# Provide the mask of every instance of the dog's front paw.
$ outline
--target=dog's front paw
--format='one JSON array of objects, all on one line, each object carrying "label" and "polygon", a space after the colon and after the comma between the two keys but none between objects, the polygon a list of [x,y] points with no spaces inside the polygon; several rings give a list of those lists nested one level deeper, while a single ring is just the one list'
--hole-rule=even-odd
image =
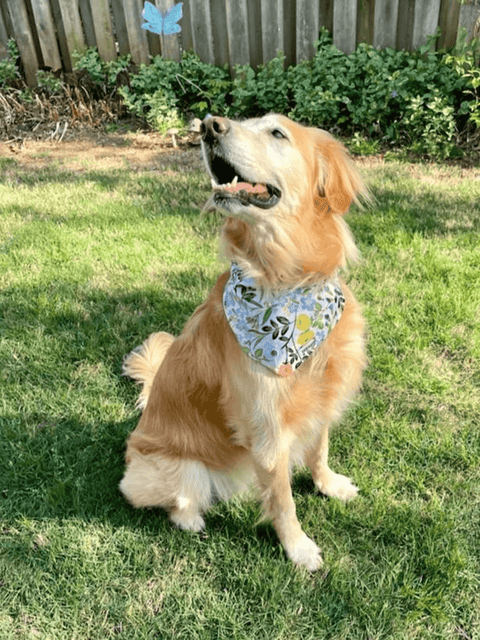
[{"label": "dog's front paw", "polygon": [[323,473],[319,478],[315,480],[315,484],[321,493],[329,497],[334,497],[346,501],[354,498],[357,494],[359,490],[347,477],[329,470]]},{"label": "dog's front paw", "polygon": [[170,514],[170,518],[173,523],[178,527],[183,530],[189,530],[194,532],[198,532],[202,531],[205,527],[205,522],[203,518],[199,512],[194,513],[190,513],[180,510],[173,510]]},{"label": "dog's front paw", "polygon": [[304,533],[303,536],[293,545],[286,546],[285,549],[288,557],[298,566],[304,566],[310,571],[316,571],[322,564],[322,559],[320,550],[316,544]]}]

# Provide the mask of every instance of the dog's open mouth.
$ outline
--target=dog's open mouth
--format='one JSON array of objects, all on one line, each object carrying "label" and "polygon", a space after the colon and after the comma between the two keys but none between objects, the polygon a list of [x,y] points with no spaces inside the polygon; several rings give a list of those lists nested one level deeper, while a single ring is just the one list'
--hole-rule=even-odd
[{"label": "dog's open mouth", "polygon": [[243,177],[233,166],[218,156],[214,156],[210,158],[210,169],[214,177],[211,182],[214,190],[214,202],[220,206],[227,200],[238,200],[242,205],[247,206],[252,205],[264,209],[269,209],[277,204],[281,196],[280,190],[270,184],[258,183],[249,181]]}]

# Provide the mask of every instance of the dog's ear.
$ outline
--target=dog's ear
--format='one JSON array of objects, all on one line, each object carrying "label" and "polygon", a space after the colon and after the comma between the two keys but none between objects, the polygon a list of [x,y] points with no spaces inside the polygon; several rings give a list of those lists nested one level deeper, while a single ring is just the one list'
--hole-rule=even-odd
[{"label": "dog's ear", "polygon": [[361,206],[359,196],[363,199],[368,199],[368,192],[345,147],[328,134],[322,131],[317,140],[317,151],[320,168],[319,173],[318,191],[321,197],[326,199],[331,210],[335,213],[344,214],[354,201]]}]

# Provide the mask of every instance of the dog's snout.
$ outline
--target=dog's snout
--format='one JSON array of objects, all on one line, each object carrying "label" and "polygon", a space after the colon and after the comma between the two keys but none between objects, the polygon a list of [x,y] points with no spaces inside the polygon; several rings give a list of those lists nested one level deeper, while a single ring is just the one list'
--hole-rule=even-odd
[{"label": "dog's snout", "polygon": [[220,117],[214,117],[210,116],[203,120],[200,127],[200,131],[204,141],[211,143],[228,133],[230,126],[228,119]]}]

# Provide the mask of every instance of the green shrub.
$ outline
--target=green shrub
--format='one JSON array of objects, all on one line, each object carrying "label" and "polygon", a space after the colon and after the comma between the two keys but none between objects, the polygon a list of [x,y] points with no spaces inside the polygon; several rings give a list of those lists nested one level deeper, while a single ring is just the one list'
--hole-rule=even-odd
[{"label": "green shrub", "polygon": [[178,98],[176,88],[174,84],[176,75],[180,72],[180,64],[172,60],[165,59],[160,56],[156,56],[150,65],[141,64],[139,68],[138,73],[130,76],[130,86],[119,87],[118,92],[123,98],[128,110],[138,117],[145,118],[155,129],[164,130],[177,125],[172,122],[180,123],[181,116],[177,109]]},{"label": "green shrub", "polygon": [[38,87],[44,89],[49,95],[58,94],[62,91],[63,87],[62,81],[50,72],[41,70],[37,71],[37,77]]},{"label": "green shrub", "polygon": [[20,74],[16,64],[19,53],[18,49],[14,40],[10,39],[7,44],[7,47],[9,54],[8,58],[0,60],[0,86],[7,86],[20,77]]},{"label": "green shrub", "polygon": [[290,98],[289,97],[288,77],[283,68],[284,60],[284,55],[280,53],[265,65],[260,65],[256,71],[249,65],[238,65],[235,70],[235,76],[231,93],[233,98],[233,102],[230,108],[226,110],[228,115],[247,117],[271,111],[285,114],[288,108]]},{"label": "green shrub", "polygon": [[96,84],[102,87],[105,93],[109,93],[115,90],[117,77],[120,72],[127,69],[131,63],[131,57],[129,54],[121,56],[116,59],[109,61],[105,61],[101,58],[97,49],[92,47],[80,53],[76,52],[73,54],[75,70],[85,70]]},{"label": "green shrub", "polygon": [[315,42],[316,52],[313,60],[305,61],[287,71],[292,97],[293,107],[289,114],[294,120],[301,120],[313,125],[327,127],[334,124],[340,126],[347,120],[346,106],[350,100],[350,93],[353,88],[348,86],[349,76],[349,57],[336,48],[332,43],[330,34],[326,30],[322,30],[319,41]]},{"label": "green shrub", "polygon": [[185,52],[182,57],[180,71],[175,77],[174,85],[180,98],[179,102],[182,109],[192,113],[199,118],[203,118],[209,113],[225,113],[226,107],[226,97],[232,86],[228,64],[221,66],[216,66],[202,62],[198,56],[192,52]]},{"label": "green shrub", "polygon": [[[468,41],[466,31],[461,33],[456,46],[450,51],[435,51],[433,45],[440,32],[431,37],[425,46],[414,52],[398,51],[388,48],[381,50],[361,43],[352,54],[346,55],[333,45],[331,35],[324,29],[315,43],[316,52],[314,58],[284,69],[284,56],[280,53],[269,62],[254,69],[250,65],[236,66],[233,80],[226,65],[218,67],[202,62],[195,53],[184,53],[180,62],[156,56],[149,65],[141,64],[134,74],[130,68],[130,55],[108,62],[103,62],[96,49],[89,49],[77,56],[75,68],[87,71],[102,95],[120,94],[128,111],[145,120],[160,131],[184,125],[183,114],[203,118],[208,113],[237,117],[257,116],[270,111],[284,113],[297,120],[356,138],[356,147],[367,148],[363,141],[370,140],[376,144],[401,145],[416,152],[434,157],[445,158],[457,154],[456,144],[460,138],[477,131],[480,126],[480,69],[477,63],[480,49],[478,38]],[[19,77],[16,61],[18,54],[14,41],[9,41],[10,59],[0,62],[0,87]],[[39,74],[39,84],[52,93],[60,89],[53,76]],[[129,70],[129,84],[117,88],[118,73]]]}]

